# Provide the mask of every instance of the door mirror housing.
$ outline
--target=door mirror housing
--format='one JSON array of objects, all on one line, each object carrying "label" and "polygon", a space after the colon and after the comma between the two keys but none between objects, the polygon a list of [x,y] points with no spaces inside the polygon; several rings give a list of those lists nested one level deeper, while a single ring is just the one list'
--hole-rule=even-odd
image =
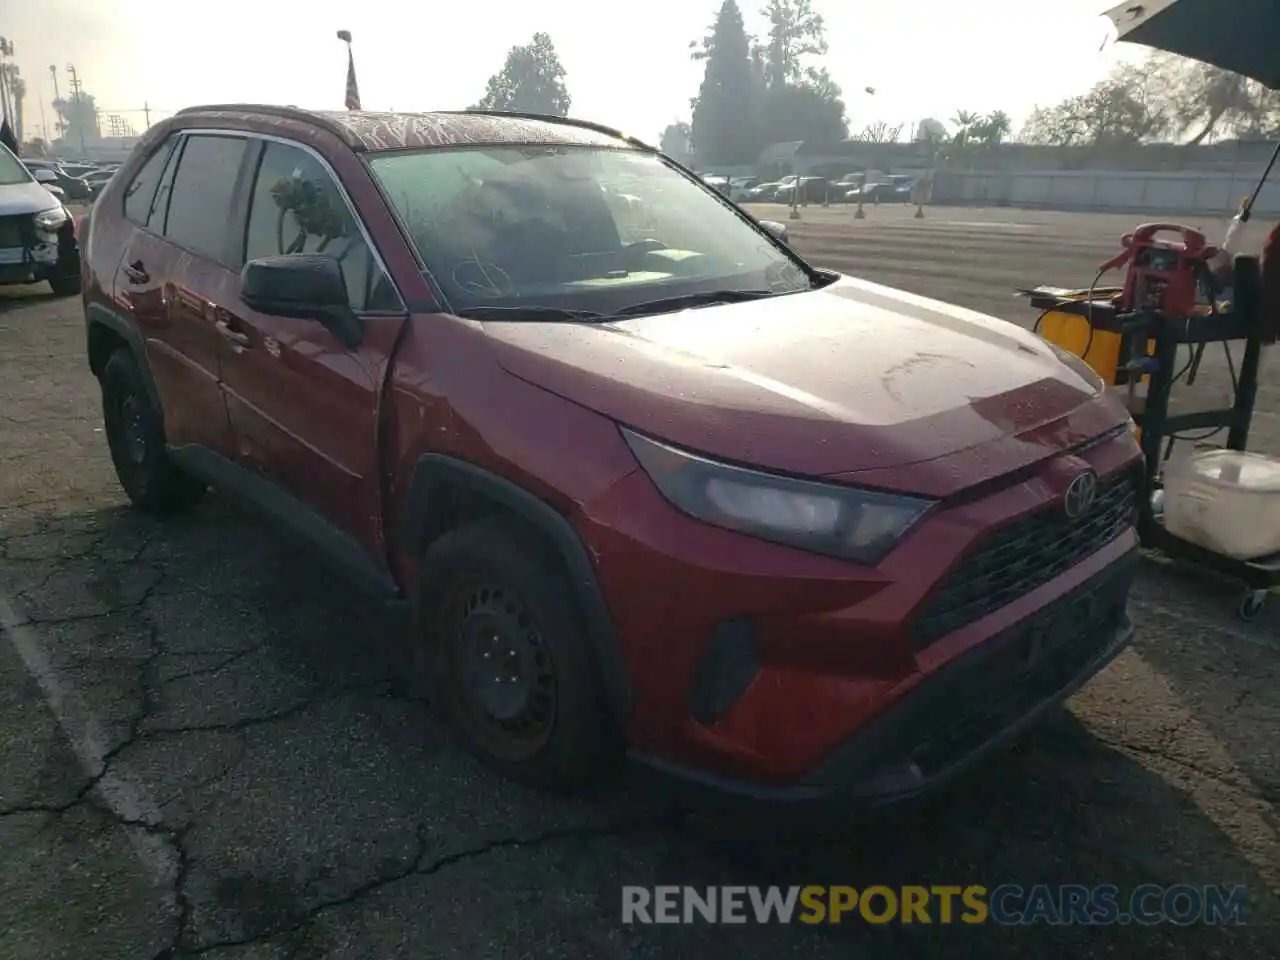
[{"label": "door mirror housing", "polygon": [[44,168],[37,168],[33,173],[34,178],[38,183],[45,184],[55,183],[58,179],[57,175],[51,170]]},{"label": "door mirror housing", "polygon": [[348,349],[355,349],[363,340],[363,324],[350,306],[345,281],[338,261],[331,256],[319,254],[286,254],[255,259],[246,263],[241,274],[241,300],[250,309],[268,315],[313,320],[324,326]]},{"label": "door mirror housing", "polygon": [[758,221],[760,227],[770,234],[777,240],[783,243],[789,243],[789,235],[786,225],[776,221],[765,220]]}]

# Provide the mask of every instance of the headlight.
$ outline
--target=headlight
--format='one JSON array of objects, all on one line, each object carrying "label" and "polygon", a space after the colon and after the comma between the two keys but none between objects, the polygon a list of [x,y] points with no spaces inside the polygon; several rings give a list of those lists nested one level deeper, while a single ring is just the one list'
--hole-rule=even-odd
[{"label": "headlight", "polygon": [[707,523],[813,552],[873,565],[883,559],[910,529],[934,505],[932,501],[772,475],[708,460],[644,437],[624,428],[623,438],[665,498],[680,511]]},{"label": "headlight", "polygon": [[66,209],[60,206],[37,213],[34,218],[36,227],[47,232],[55,232],[63,226],[69,218]]}]

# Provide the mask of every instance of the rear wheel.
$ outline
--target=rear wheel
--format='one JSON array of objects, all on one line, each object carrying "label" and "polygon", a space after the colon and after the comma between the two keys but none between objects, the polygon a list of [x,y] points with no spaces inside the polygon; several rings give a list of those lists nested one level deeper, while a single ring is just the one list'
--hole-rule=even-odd
[{"label": "rear wheel", "polygon": [[129,350],[121,349],[111,355],[104,367],[100,379],[103,404],[104,427],[112,459],[120,484],[134,505],[148,512],[159,515],[171,514],[192,505],[205,493],[205,486],[180,470],[170,459],[166,451],[161,416],[150,401],[141,372]]},{"label": "rear wheel", "polygon": [[415,617],[416,636],[425,644],[432,701],[469,751],[508,777],[563,790],[582,786],[606,773],[617,752],[600,704],[577,608],[556,558],[538,539],[502,520],[483,520],[447,533],[430,547],[421,565]]}]

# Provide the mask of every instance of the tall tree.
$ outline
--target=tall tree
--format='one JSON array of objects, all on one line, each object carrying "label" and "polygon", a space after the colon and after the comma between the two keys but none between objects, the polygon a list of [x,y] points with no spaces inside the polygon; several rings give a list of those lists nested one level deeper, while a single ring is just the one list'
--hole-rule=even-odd
[{"label": "tall tree", "polygon": [[511,112],[533,113],[557,116],[567,116],[571,105],[571,98],[565,82],[566,74],[549,35],[538,31],[529,44],[513,46],[508,53],[502,69],[488,80],[485,93],[475,108]]},{"label": "tall tree", "polygon": [[811,0],[767,0],[763,13],[769,23],[769,35],[760,52],[764,89],[761,117],[761,128],[764,142],[811,141],[831,143],[847,138],[848,129],[841,89],[825,69],[810,65],[808,61],[827,52],[824,20],[814,9]]},{"label": "tall tree", "polygon": [[1168,101],[1160,81],[1141,64],[1125,64],[1117,67],[1111,75],[1083,94],[1069,99],[1056,106],[1034,110],[1024,127],[1020,139],[1029,143],[1070,146],[1102,146],[1134,144],[1157,139],[1168,134],[1172,123]]},{"label": "tall tree", "polygon": [[88,140],[100,138],[101,134],[95,97],[82,91],[52,102],[58,116],[63,133],[62,137],[65,143],[77,143],[82,139]]},{"label": "tall tree", "polygon": [[1146,62],[1148,74],[1152,77],[1156,95],[1163,105],[1173,135],[1185,139],[1186,145],[1197,145],[1225,132],[1267,137],[1275,132],[1280,114],[1280,94],[1240,75],[1204,63],[1157,51]]},{"label": "tall tree", "polygon": [[840,89],[823,69],[808,69],[801,83],[768,89],[765,94],[762,129],[767,143],[795,141],[808,141],[831,144],[844,140],[848,135],[848,125]]},{"label": "tall tree", "polygon": [[804,79],[805,57],[826,55],[828,49],[823,18],[813,9],[811,0],[767,0],[762,12],[769,22],[769,31],[766,52],[766,81],[771,91],[786,86],[799,86]]},{"label": "tall tree", "polygon": [[692,140],[692,131],[689,123],[680,121],[669,125],[663,130],[660,141],[660,148],[664,154],[681,163],[687,163],[690,157],[690,148]]},{"label": "tall tree", "polygon": [[735,0],[724,0],[711,28],[701,43],[693,43],[693,59],[705,63],[704,77],[694,104],[692,123],[692,144],[697,163],[702,167],[750,164],[758,157],[761,144],[756,123],[754,77],[750,47],[741,12]]}]

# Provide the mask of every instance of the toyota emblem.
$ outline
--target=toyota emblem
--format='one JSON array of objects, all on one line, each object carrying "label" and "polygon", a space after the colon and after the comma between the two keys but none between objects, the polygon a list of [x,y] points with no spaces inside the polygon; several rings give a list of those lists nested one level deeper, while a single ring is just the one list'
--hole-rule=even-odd
[{"label": "toyota emblem", "polygon": [[1064,494],[1063,503],[1065,513],[1068,518],[1074,520],[1084,515],[1093,504],[1097,496],[1098,480],[1096,474],[1091,471],[1087,471],[1074,478],[1068,486]]}]

